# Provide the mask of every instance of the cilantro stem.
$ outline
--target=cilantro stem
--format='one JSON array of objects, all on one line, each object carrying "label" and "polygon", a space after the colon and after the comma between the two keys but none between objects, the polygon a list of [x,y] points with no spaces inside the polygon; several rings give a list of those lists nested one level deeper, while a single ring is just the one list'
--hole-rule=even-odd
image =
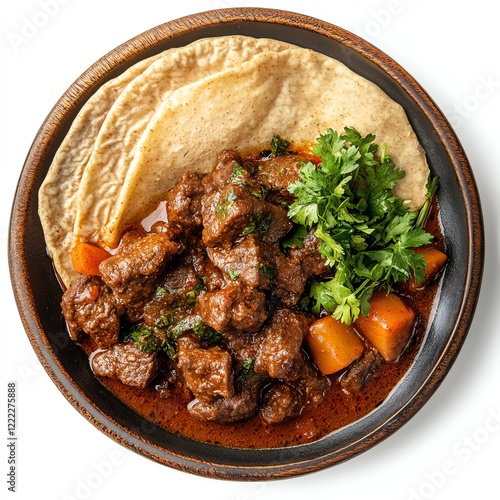
[{"label": "cilantro stem", "polygon": [[438,176],[432,177],[429,175],[428,181],[426,185],[427,191],[426,196],[426,200],[419,212],[415,225],[422,228],[425,224],[430,208],[432,201],[437,190],[438,184]]}]

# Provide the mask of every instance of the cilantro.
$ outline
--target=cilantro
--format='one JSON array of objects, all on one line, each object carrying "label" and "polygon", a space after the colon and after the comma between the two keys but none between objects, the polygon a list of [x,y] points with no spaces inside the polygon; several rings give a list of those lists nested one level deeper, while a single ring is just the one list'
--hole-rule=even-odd
[{"label": "cilantro", "polygon": [[171,325],[174,321],[174,316],[172,315],[164,315],[162,314],[159,319],[156,320],[155,325],[156,328],[162,329],[166,328]]},{"label": "cilantro", "polygon": [[143,325],[135,326],[125,339],[132,339],[137,343],[137,347],[142,351],[146,353],[152,353],[158,350],[161,346],[161,339],[156,336],[153,329]]},{"label": "cilantro", "polygon": [[235,269],[229,269],[226,271],[232,281],[236,281],[238,278],[241,272],[241,270]]},{"label": "cilantro", "polygon": [[294,246],[301,249],[304,245],[304,240],[307,236],[308,232],[306,227],[300,224],[295,224],[291,231],[288,233],[287,237],[281,240],[281,244],[283,248],[290,248]]},{"label": "cilantro", "polygon": [[427,199],[422,207],[419,212],[416,223],[417,227],[423,227],[427,218],[432,200],[437,190],[438,184],[438,177],[429,176],[426,186],[427,191],[426,196]]},{"label": "cilantro", "polygon": [[259,154],[264,157],[273,156],[284,156],[288,147],[290,146],[290,142],[284,139],[277,135],[275,135],[271,140],[270,144],[271,148],[270,150],[266,149]]},{"label": "cilantro", "polygon": [[209,344],[218,342],[221,338],[221,334],[203,322],[200,316],[188,316],[177,323],[173,328],[168,331],[168,336],[171,340],[175,341],[183,334],[189,331],[191,331],[198,337],[200,341]]},{"label": "cilantro", "polygon": [[271,225],[272,221],[272,217],[270,213],[263,213],[261,209],[256,209],[253,215],[251,224],[243,230],[242,235],[247,235],[255,233],[261,238],[265,236]]},{"label": "cilantro", "polygon": [[255,266],[258,270],[263,276],[268,278],[272,283],[274,283],[276,278],[276,271],[275,267],[271,264],[267,263],[265,264],[257,263]]},{"label": "cilantro", "polygon": [[232,172],[230,180],[231,183],[235,185],[241,186],[245,186],[245,182],[244,177],[243,177],[246,171],[245,170],[238,162],[234,161],[233,160],[232,167]]},{"label": "cilantro", "polygon": [[241,370],[239,373],[237,378],[238,382],[242,383],[249,378],[254,374],[254,370],[253,367],[254,363],[253,359],[249,358],[247,358],[243,361]]},{"label": "cilantro", "polygon": [[[406,281],[413,273],[418,281],[426,262],[412,249],[429,243],[433,236],[422,230],[424,215],[409,212],[405,201],[393,195],[392,190],[405,173],[395,166],[384,144],[380,148],[374,142],[375,136],[369,134],[363,138],[355,128],[345,128],[343,136],[331,129],[319,137],[312,153],[322,158],[321,163],[317,166],[311,162],[302,164],[299,171],[300,179],[289,185],[288,189],[296,198],[289,208],[288,217],[301,228],[313,229],[320,242],[319,252],[334,272],[333,278],[326,281],[315,281],[311,283],[308,303],[312,304],[312,312],[319,313],[321,307],[346,324],[355,321],[360,314],[367,315],[369,310],[369,300],[373,292],[381,287],[389,290],[397,283]],[[428,183],[428,205],[438,185],[435,179]]]},{"label": "cilantro", "polygon": [[191,305],[195,304],[198,296],[202,291],[206,291],[207,289],[203,281],[200,277],[198,277],[198,281],[196,285],[190,291],[186,293],[186,300],[187,304]]},{"label": "cilantro", "polygon": [[142,324],[136,325],[132,328],[131,332],[125,335],[125,340],[132,340],[136,342],[139,349],[147,353],[153,353],[159,351],[163,351],[168,357],[174,358],[176,350],[176,343],[180,336],[188,332],[194,333],[203,344],[208,345],[221,341],[222,335],[214,329],[203,322],[200,316],[188,316],[173,325],[173,318],[169,317],[163,317],[159,320],[154,328]]},{"label": "cilantro", "polygon": [[155,292],[155,298],[159,299],[164,297],[164,296],[168,295],[168,291],[162,286],[158,286]]},{"label": "cilantro", "polygon": [[215,212],[223,221],[226,217],[228,208],[234,203],[237,198],[237,196],[233,190],[231,189],[228,194],[226,198],[224,199],[216,206]]}]

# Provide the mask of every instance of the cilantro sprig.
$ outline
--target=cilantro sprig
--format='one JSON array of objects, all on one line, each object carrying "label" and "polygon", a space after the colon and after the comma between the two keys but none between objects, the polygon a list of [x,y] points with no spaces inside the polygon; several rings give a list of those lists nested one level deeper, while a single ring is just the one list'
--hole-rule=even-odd
[{"label": "cilantro sprig", "polygon": [[211,327],[204,323],[200,316],[195,315],[193,316],[188,316],[174,324],[171,320],[167,321],[162,318],[157,322],[155,327],[150,327],[143,324],[135,325],[129,333],[125,335],[125,340],[131,340],[135,341],[138,348],[144,352],[151,354],[157,351],[163,351],[169,358],[173,359],[176,351],[176,343],[180,336],[190,331],[199,339],[202,344],[209,345],[218,343],[222,338],[221,334]]},{"label": "cilantro sprig", "polygon": [[342,135],[331,129],[319,137],[312,153],[320,157],[322,161],[318,166],[311,162],[301,164],[300,179],[287,188],[296,198],[289,208],[288,216],[295,223],[308,229],[314,228],[315,234],[321,242],[319,252],[332,269],[333,277],[329,280],[312,282],[309,292],[313,312],[319,313],[322,308],[344,323],[349,324],[356,320],[359,314],[367,315],[369,310],[369,300],[374,291],[381,288],[389,290],[397,283],[405,281],[413,274],[417,281],[422,280],[426,262],[412,249],[429,243],[433,237],[422,228],[431,199],[437,188],[437,178],[428,183],[428,202],[419,213],[410,212],[405,201],[393,194],[392,190],[405,173],[396,167],[384,145],[380,147],[374,143],[375,136],[370,134],[364,137],[355,129],[346,127]]}]

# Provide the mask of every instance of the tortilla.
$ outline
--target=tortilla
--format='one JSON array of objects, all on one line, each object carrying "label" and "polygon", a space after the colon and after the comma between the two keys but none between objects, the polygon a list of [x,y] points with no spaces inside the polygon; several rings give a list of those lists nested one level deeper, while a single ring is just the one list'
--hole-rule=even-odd
[{"label": "tortilla", "polygon": [[112,247],[117,244],[124,230],[135,224],[159,202],[165,193],[186,170],[205,172],[212,170],[217,153],[222,150],[266,145],[275,134],[299,144],[309,143],[330,128],[341,132],[345,126],[355,127],[362,135],[374,133],[379,144],[386,143],[390,154],[398,167],[406,171],[406,177],[398,184],[395,194],[408,201],[411,209],[418,209],[425,201],[426,183],[429,171],[424,153],[402,107],[391,99],[377,86],[353,72],[337,60],[308,49],[294,48],[278,52],[264,52],[234,68],[222,71],[176,90],[164,101],[147,126],[136,147],[136,152],[127,174],[116,204],[110,207],[112,216],[94,226],[97,233],[96,240]]},{"label": "tortilla", "polygon": [[108,112],[117,98],[130,81],[139,75],[160,56],[158,55],[141,61],[128,69],[119,76],[107,82],[94,93],[81,109],[56,153],[39,192],[39,204],[38,211],[44,232],[48,252],[61,279],[66,284],[79,277],[72,267],[70,254],[73,244],[73,230],[77,203],[76,199],[79,186],[101,126]]},{"label": "tortilla", "polygon": [[82,241],[98,241],[99,228],[108,222],[121,190],[124,180],[135,154],[138,141],[156,112],[172,92],[179,88],[229,68],[236,68],[255,55],[264,51],[277,52],[294,46],[273,39],[260,39],[235,35],[226,37],[202,39],[184,47],[167,51],[165,55],[152,64],[144,73],[133,80],[116,100],[106,117],[94,145],[92,153],[80,184],[74,229],[73,246]]}]

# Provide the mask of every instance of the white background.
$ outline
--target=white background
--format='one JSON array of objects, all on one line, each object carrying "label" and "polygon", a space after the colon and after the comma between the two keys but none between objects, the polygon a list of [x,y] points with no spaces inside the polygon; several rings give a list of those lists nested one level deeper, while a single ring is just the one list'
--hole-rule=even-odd
[{"label": "white background", "polygon": [[[0,398],[7,399],[7,381],[18,382],[18,472],[16,494],[9,493],[6,477],[8,452],[5,442],[0,447],[0,498],[42,499],[170,498],[178,490],[186,498],[248,500],[313,498],[431,499],[499,498],[498,475],[500,459],[500,341],[498,316],[499,292],[499,141],[500,83],[498,18],[490,0],[463,1],[445,0],[393,0],[321,1],[252,1],[224,0],[171,2],[155,0],[9,0],[3,6],[0,43],[2,54],[2,108],[0,207],[1,281],[1,351],[2,378]],[[426,89],[453,124],[471,162],[481,194],[487,238],[487,249],[482,291],[474,322],[458,360],[436,394],[409,423],[380,445],[349,462],[305,477],[263,483],[227,482],[194,476],[161,466],[119,446],[87,422],[61,395],[37,361],[20,322],[10,287],[7,260],[7,235],[12,199],[25,156],[42,121],[67,87],[100,56],[132,37],[159,24],[192,13],[218,8],[246,6],[279,8],[315,16],[358,34],[394,58]],[[1,404],[2,411],[0,438],[7,432],[6,403]],[[26,24],[36,21],[39,27],[27,32]]]}]

